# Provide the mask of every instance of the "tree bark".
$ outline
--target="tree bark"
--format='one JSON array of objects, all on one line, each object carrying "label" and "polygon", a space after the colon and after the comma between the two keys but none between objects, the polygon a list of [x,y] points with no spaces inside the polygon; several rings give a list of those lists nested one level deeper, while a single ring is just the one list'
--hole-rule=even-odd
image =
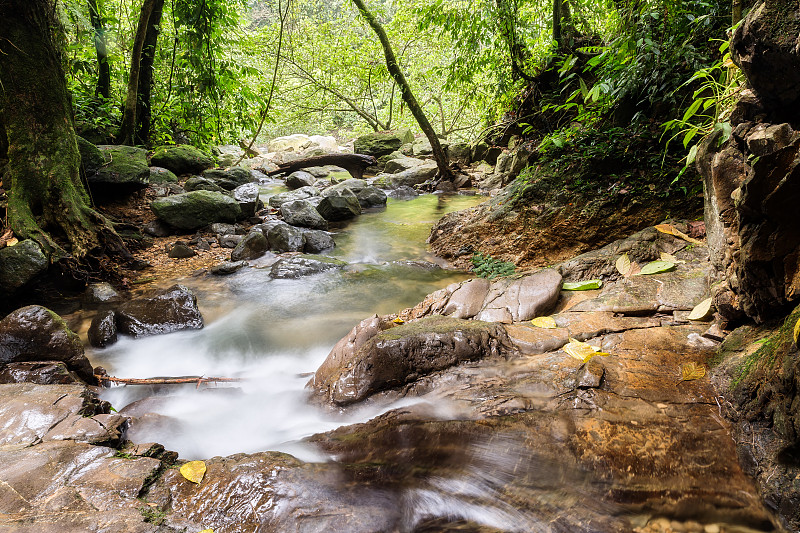
[{"label": "tree bark", "polygon": [[553,39],[556,43],[558,48],[561,48],[562,42],[561,20],[562,10],[562,0],[553,0],[552,23],[552,29]]},{"label": "tree bark", "polygon": [[136,116],[137,124],[135,134],[135,140],[136,144],[148,145],[150,143],[152,119],[151,96],[153,81],[155,55],[159,31],[159,27],[162,16],[164,0],[156,0],[151,14],[148,21],[142,52],[138,85],[137,109]]},{"label": "tree bark", "polygon": [[388,70],[398,85],[403,99],[425,135],[429,140],[438,169],[438,175],[440,179],[453,179],[453,173],[449,167],[448,158],[440,143],[435,131],[429,122],[423,110],[416,99],[398,63],[385,30],[375,17],[367,8],[363,0],[353,0],[363,17],[377,35],[381,43],[384,53]]},{"label": "tree bark", "polygon": [[95,95],[108,99],[110,95],[111,78],[110,75],[110,66],[108,62],[107,51],[107,42],[104,23],[98,7],[97,0],[88,0],[89,13],[91,23],[94,29],[93,39],[96,52],[98,67],[98,78],[96,88]]},{"label": "tree bark", "polygon": [[149,21],[157,0],[144,0],[141,9],[132,54],[126,101],[120,135],[120,143],[124,145],[133,145],[136,139],[136,115],[138,100],[139,77],[143,50]]},{"label": "tree bark", "polygon": [[[5,185],[9,191],[7,213],[8,225],[20,239],[30,238],[36,241],[53,262],[69,258],[82,259],[99,247],[129,256],[124,244],[105,218],[91,208],[88,196],[80,180],[79,168],[80,162],[70,100],[62,64],[62,50],[53,34],[60,28],[54,0],[0,0],[0,95],[0,107],[8,139],[9,168]],[[58,244],[53,236],[58,236],[66,245]]]},{"label": "tree bark", "polygon": [[732,0],[731,23],[732,26],[736,26],[740,22],[742,18],[742,0]]}]

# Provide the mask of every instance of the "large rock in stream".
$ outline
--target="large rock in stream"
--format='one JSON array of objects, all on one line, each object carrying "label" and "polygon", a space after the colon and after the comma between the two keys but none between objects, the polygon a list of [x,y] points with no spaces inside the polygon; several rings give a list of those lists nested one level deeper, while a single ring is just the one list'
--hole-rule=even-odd
[{"label": "large rock in stream", "polygon": [[155,291],[151,294],[128,301],[119,306],[116,311],[117,332],[135,337],[169,333],[186,329],[201,329],[204,325],[202,316],[197,306],[197,300],[194,294],[187,287],[177,284],[167,289]]},{"label": "large rock in stream", "polygon": [[179,229],[190,230],[197,229],[216,222],[235,222],[242,214],[242,210],[238,202],[233,198],[222,193],[202,190],[195,191],[171,196],[154,200],[151,204],[151,209],[156,216],[164,222]]}]

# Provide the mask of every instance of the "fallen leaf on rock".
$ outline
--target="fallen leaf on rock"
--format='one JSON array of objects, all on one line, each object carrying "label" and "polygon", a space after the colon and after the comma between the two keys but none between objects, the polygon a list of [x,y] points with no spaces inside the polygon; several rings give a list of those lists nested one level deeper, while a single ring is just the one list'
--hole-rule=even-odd
[{"label": "fallen leaf on rock", "polygon": [[695,306],[692,310],[688,316],[688,320],[704,320],[710,314],[712,302],[712,298],[707,298]]},{"label": "fallen leaf on rock", "polygon": [[17,238],[16,237],[12,237],[11,239],[7,241],[6,245],[9,247],[16,245],[19,242]]},{"label": "fallen leaf on rock", "polygon": [[616,260],[615,266],[619,273],[626,278],[631,275],[632,268],[632,264],[629,257],[627,253],[625,253]]},{"label": "fallen leaf on rock", "polygon": [[794,341],[795,341],[795,345],[798,345],[798,340],[800,336],[800,320],[799,318],[795,325],[793,333]]},{"label": "fallen leaf on rock", "polygon": [[199,484],[202,480],[206,471],[206,464],[202,461],[190,461],[180,467],[180,472],[183,476],[183,477],[192,482]]},{"label": "fallen leaf on rock", "polygon": [[210,528],[200,531],[199,533],[214,533],[214,530]]},{"label": "fallen leaf on rock", "polygon": [[671,262],[677,264],[687,263],[685,262],[687,261],[678,259],[673,255],[665,252],[661,252],[660,256],[660,260],[666,262]]},{"label": "fallen leaf on rock", "polygon": [[537,317],[531,320],[532,325],[541,328],[549,329],[553,329],[558,327],[553,317],[551,316],[540,316],[542,317]]},{"label": "fallen leaf on rock", "polygon": [[593,356],[608,356],[611,354],[600,351],[600,348],[595,347],[583,342],[570,338],[570,342],[563,347],[563,349],[567,354],[576,359],[583,361],[584,363],[589,361]]},{"label": "fallen leaf on rock", "polygon": [[689,362],[682,365],[681,373],[681,377],[680,381],[688,381],[700,379],[706,375],[706,370],[704,366],[698,363],[694,362]]},{"label": "fallen leaf on rock", "polygon": [[680,238],[688,242],[695,244],[703,244],[703,242],[696,239],[690,237],[684,233],[680,231],[675,228],[670,224],[659,224],[654,226],[658,231],[667,234]]},{"label": "fallen leaf on rock", "polygon": [[395,318],[392,322],[396,324],[404,324],[405,322],[403,319],[399,318]]},{"label": "fallen leaf on rock", "polygon": [[573,291],[580,291],[598,289],[602,286],[602,280],[597,279],[588,280],[577,282],[564,282],[562,285],[562,290]]},{"label": "fallen leaf on rock", "polygon": [[643,266],[640,272],[641,275],[650,275],[669,271],[675,268],[675,263],[663,261],[653,261]]}]

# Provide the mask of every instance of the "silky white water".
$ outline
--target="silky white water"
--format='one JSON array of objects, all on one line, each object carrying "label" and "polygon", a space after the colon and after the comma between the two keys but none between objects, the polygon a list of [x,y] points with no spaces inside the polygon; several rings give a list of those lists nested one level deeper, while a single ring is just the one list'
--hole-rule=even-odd
[{"label": "silky white water", "polygon": [[391,313],[413,305],[438,288],[466,278],[464,274],[443,270],[423,261],[432,261],[424,243],[433,222],[447,212],[477,204],[475,197],[425,195],[411,201],[390,201],[386,209],[368,213],[335,231],[336,248],[330,255],[351,263],[347,268],[292,280],[271,280],[268,268],[246,268],[229,277],[190,278],[178,281],[194,289],[206,323],[205,329],[139,339],[122,338],[109,348],[88,353],[93,363],[103,365],[111,375],[128,378],[193,375],[242,378],[240,383],[211,386],[117,386],[102,395],[118,410],[137,418],[128,436],[134,442],[158,442],[187,459],[269,450],[285,451],[305,460],[319,459],[315,451],[298,443],[301,438],[349,423],[366,420],[395,405],[367,408],[340,416],[308,405],[305,384],[336,342],[361,320],[375,314]]}]

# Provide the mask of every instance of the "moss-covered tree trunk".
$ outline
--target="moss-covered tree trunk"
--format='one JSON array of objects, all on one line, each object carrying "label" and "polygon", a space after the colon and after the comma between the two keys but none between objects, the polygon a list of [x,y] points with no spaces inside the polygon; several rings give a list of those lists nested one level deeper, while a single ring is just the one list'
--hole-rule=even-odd
[{"label": "moss-covered tree trunk", "polygon": [[143,44],[138,85],[138,92],[136,116],[137,124],[135,134],[136,144],[149,145],[150,141],[152,121],[151,96],[153,81],[155,55],[163,9],[164,0],[156,0],[149,18]]},{"label": "moss-covered tree trunk", "polygon": [[100,246],[111,252],[127,252],[121,240],[104,218],[92,208],[79,176],[80,161],[69,96],[66,88],[58,30],[59,26],[54,0],[0,1],[0,108],[8,139],[9,170],[5,184],[9,191],[8,224],[20,239],[31,238],[38,242],[53,262],[71,257],[81,259]]},{"label": "moss-covered tree trunk", "polygon": [[440,179],[453,179],[453,173],[449,167],[448,157],[441,145],[433,127],[428,120],[422,108],[417,101],[398,63],[385,30],[375,17],[367,8],[363,0],[352,0],[359,11],[378,37],[383,49],[388,70],[400,89],[402,97],[420,127],[430,142],[434,158],[436,160]]}]

